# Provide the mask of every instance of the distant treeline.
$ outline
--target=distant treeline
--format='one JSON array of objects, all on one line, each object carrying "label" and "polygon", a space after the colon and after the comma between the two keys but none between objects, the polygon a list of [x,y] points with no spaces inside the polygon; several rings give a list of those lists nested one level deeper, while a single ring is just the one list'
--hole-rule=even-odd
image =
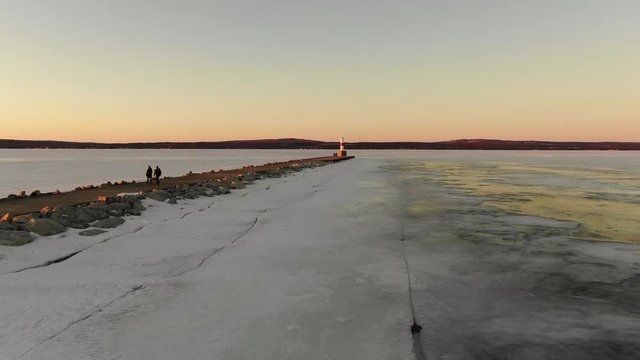
[{"label": "distant treeline", "polygon": [[[70,149],[211,149],[337,149],[339,143],[289,138],[283,139],[245,140],[210,142],[170,142],[108,143],[24,140],[16,140],[0,139],[0,148],[20,149],[35,148]],[[476,139],[457,140],[436,142],[366,142],[346,143],[347,149],[369,149],[392,150],[396,149],[419,150],[640,150],[640,142],[561,142],[539,141],[519,141]]]}]

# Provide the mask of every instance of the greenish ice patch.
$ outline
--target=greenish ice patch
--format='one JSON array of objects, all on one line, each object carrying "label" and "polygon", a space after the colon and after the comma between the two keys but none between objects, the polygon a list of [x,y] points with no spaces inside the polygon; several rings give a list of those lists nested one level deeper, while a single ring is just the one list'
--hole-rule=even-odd
[{"label": "greenish ice patch", "polygon": [[[578,239],[633,243],[640,243],[640,227],[637,222],[640,217],[640,177],[637,172],[603,168],[588,169],[533,166],[525,164],[492,162],[464,163],[441,161],[427,161],[401,164],[397,169],[407,173],[428,175],[438,181],[442,186],[463,189],[468,194],[482,198],[482,205],[503,210],[510,213],[534,216],[579,223],[584,231],[576,235]],[[409,213],[417,215],[437,211],[445,205],[426,201],[417,201],[408,205]]]}]

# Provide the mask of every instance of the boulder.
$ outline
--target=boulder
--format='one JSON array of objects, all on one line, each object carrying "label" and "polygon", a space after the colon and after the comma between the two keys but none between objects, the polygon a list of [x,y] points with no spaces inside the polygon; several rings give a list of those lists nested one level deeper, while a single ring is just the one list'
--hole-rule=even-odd
[{"label": "boulder", "polygon": [[22,224],[26,223],[35,217],[31,214],[26,214],[24,215],[20,215],[16,216],[12,219],[12,223],[15,223]]},{"label": "boulder", "polygon": [[139,195],[124,195],[126,196],[119,197],[119,202],[122,203],[129,204],[130,207],[132,207],[134,202],[135,202],[139,201],[138,196]]},{"label": "boulder", "polygon": [[53,210],[51,207],[47,206],[44,206],[40,211],[41,216],[43,217],[47,217],[47,218],[51,216],[53,212]]},{"label": "boulder", "polygon": [[157,191],[159,192],[148,192],[143,194],[148,198],[158,201],[162,202],[166,200],[167,196],[164,195],[169,193]]},{"label": "boulder", "polygon": [[[83,218],[89,218],[92,219],[88,221],[100,220],[108,218],[109,216],[105,210],[96,208],[94,207],[80,207],[82,208],[77,208],[77,214],[82,214],[82,217]],[[77,216],[80,218],[81,216]]]},{"label": "boulder", "polygon": [[33,239],[29,233],[22,231],[4,230],[0,230],[0,245],[7,246],[20,246],[31,242]]},{"label": "boulder", "polygon": [[35,191],[31,192],[29,196],[32,197],[36,197],[42,194],[41,193],[39,190],[33,190]]},{"label": "boulder", "polygon": [[132,210],[139,211],[140,212],[146,210],[145,206],[139,201],[135,201],[137,202],[133,202],[132,206]]},{"label": "boulder", "polygon": [[26,191],[22,190],[24,191],[20,191],[18,194],[19,197],[22,198],[26,197],[27,195],[26,196]]},{"label": "boulder", "polygon": [[104,212],[108,212],[108,208],[106,204],[98,202],[93,202],[95,203],[91,203],[85,208],[92,209]]},{"label": "boulder", "polygon": [[221,194],[228,194],[230,192],[229,188],[228,188],[225,186],[219,186],[218,189],[218,193]]},{"label": "boulder", "polygon": [[58,222],[47,218],[34,218],[28,221],[24,226],[27,230],[38,234],[42,236],[47,236],[57,234],[66,231],[66,227]]},{"label": "boulder", "polygon": [[168,203],[171,204],[177,204],[177,199],[175,197],[171,197],[170,199],[169,197]]},{"label": "boulder", "polygon": [[125,222],[124,218],[118,217],[113,217],[108,219],[100,220],[94,223],[93,226],[97,228],[113,228],[118,226]]},{"label": "boulder", "polygon": [[125,215],[141,216],[141,211],[133,209],[129,209],[125,210]]},{"label": "boulder", "polygon": [[21,198],[17,195],[13,194],[9,194],[7,197],[8,200],[15,200]]},{"label": "boulder", "polygon": [[1,217],[0,218],[0,222],[10,222],[13,217],[14,216],[10,213],[6,213]]},{"label": "boulder", "polygon": [[56,206],[53,210],[51,217],[51,219],[56,221],[65,226],[74,228],[83,229],[88,227],[88,223],[95,220],[88,212],[80,210],[72,206],[63,205],[61,206]]},{"label": "boulder", "polygon": [[109,215],[116,216],[122,216],[126,210],[130,209],[130,205],[127,203],[113,203],[106,205],[107,211]]},{"label": "boulder", "polygon": [[87,230],[84,230],[80,232],[79,233],[80,236],[94,236],[102,234],[107,232],[106,230],[96,229],[91,229]]},{"label": "boulder", "polygon": [[0,230],[16,230],[16,229],[15,225],[9,222],[3,221],[1,222],[0,223]]},{"label": "boulder", "polygon": [[232,181],[230,184],[230,188],[235,189],[242,189],[246,187],[246,185],[244,182],[240,181]]}]

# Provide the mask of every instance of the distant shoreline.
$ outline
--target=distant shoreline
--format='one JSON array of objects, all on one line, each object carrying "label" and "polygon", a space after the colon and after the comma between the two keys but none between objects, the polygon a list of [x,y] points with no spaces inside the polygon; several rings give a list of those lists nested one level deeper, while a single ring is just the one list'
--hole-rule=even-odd
[{"label": "distant shoreline", "polygon": [[[0,139],[0,148],[5,149],[253,149],[266,150],[271,149],[294,150],[324,150],[337,149],[339,143],[312,140],[288,138],[282,139],[243,140],[208,142],[143,142],[121,143],[75,142],[46,140],[24,140]],[[640,151],[640,142],[565,142],[543,141],[524,141],[477,139],[462,139],[458,140],[431,142],[355,142],[345,144],[349,150],[586,150],[609,151]]]}]

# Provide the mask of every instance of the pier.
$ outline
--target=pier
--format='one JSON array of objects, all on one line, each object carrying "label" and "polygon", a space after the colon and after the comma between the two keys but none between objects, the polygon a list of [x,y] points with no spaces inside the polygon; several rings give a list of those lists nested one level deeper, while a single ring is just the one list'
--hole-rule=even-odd
[{"label": "pier", "polygon": [[338,162],[352,159],[354,156],[329,156],[323,157],[310,158],[271,163],[255,166],[251,165],[238,169],[199,173],[192,173],[177,177],[168,177],[161,179],[160,185],[152,184],[146,184],[144,180],[119,185],[115,184],[102,187],[86,188],[58,193],[48,193],[33,197],[28,196],[15,199],[0,201],[0,215],[8,213],[14,216],[24,214],[39,212],[44,206],[54,207],[64,205],[77,205],[99,200],[98,196],[112,196],[123,193],[135,193],[166,189],[185,184],[189,185],[219,180],[227,176],[236,176],[248,173],[262,173],[279,168],[303,165],[316,162]]}]

